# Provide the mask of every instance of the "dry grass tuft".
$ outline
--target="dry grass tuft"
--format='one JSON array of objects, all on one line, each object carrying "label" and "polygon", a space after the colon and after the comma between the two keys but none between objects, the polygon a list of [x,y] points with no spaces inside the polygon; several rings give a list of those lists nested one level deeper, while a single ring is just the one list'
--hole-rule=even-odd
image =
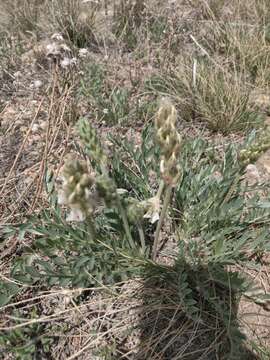
[{"label": "dry grass tuft", "polygon": [[256,127],[261,123],[263,118],[251,104],[250,99],[251,87],[246,84],[246,77],[235,69],[231,71],[220,65],[209,61],[198,61],[194,58],[193,63],[188,62],[184,59],[182,64],[165,75],[152,80],[152,89],[160,93],[172,96],[178,105],[181,118],[186,121],[198,121],[202,122],[210,129],[216,132],[221,132],[225,134],[232,132],[237,132]]},{"label": "dry grass tuft", "polygon": [[42,24],[41,25],[42,8],[44,12],[44,7],[46,7],[46,0],[13,0],[15,1],[4,0],[3,8],[3,12],[6,16],[7,20],[7,30],[15,33],[26,34],[34,36],[40,31]]},{"label": "dry grass tuft", "polygon": [[61,1],[53,0],[49,6],[49,11],[52,19],[56,26],[56,30],[63,34],[64,37],[68,40],[74,45],[80,48],[87,47],[92,45],[96,43],[95,35],[95,31],[96,13],[99,6],[94,2],[83,2],[79,0],[65,0]]},{"label": "dry grass tuft", "polygon": [[[66,84],[59,77],[59,73],[55,72],[53,82],[41,99],[33,109],[32,119],[24,130],[25,134],[23,139],[19,146],[18,151],[5,177],[1,181],[0,195],[5,200],[2,205],[3,207],[1,217],[2,224],[7,223],[16,218],[19,219],[21,213],[30,213],[37,210],[41,200],[46,202],[43,196],[43,183],[46,172],[50,166],[54,167],[57,174],[62,164],[63,155],[65,155],[71,133],[71,129],[78,117],[76,106],[72,97],[72,85]],[[24,188],[10,205],[10,196],[14,196],[14,192],[18,191],[17,186]],[[6,129],[5,136],[9,136],[9,133],[13,132],[16,125],[15,121],[14,125]],[[29,163],[22,164],[24,157],[28,158]],[[3,113],[3,117],[8,116],[8,107]],[[27,176],[25,183],[20,182]],[[23,171],[17,171],[22,167]],[[20,124],[20,119],[16,120]]]}]

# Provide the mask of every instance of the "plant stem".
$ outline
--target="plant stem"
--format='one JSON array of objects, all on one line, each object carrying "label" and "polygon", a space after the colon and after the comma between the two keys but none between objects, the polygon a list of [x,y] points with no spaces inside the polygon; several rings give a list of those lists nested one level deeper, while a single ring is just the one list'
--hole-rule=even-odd
[{"label": "plant stem", "polygon": [[146,247],[145,242],[145,238],[143,228],[141,223],[138,224],[138,229],[140,240],[141,245],[143,253],[145,252]]},{"label": "plant stem", "polygon": [[158,191],[156,196],[160,199],[164,188],[165,184],[163,180],[161,180]]},{"label": "plant stem", "polygon": [[123,223],[124,228],[126,233],[127,238],[129,243],[132,248],[135,248],[135,244],[132,237],[129,226],[127,218],[126,213],[124,210],[123,205],[122,207],[121,201],[117,195],[117,202],[120,213]]},{"label": "plant stem", "polygon": [[[131,248],[135,248],[135,244],[131,234],[127,218],[126,213],[121,203],[121,199],[120,199],[119,195],[116,194],[116,199],[118,208],[122,219],[125,232],[129,243],[131,247]],[[103,164],[101,164],[101,168],[102,174],[108,177],[109,179],[109,175],[107,167]]]},{"label": "plant stem", "polygon": [[156,259],[159,242],[159,236],[162,225],[165,218],[168,206],[169,205],[172,191],[172,187],[173,186],[169,185],[166,190],[165,195],[164,201],[160,217],[158,222],[157,229],[156,229],[154,241],[152,253],[152,258],[155,262]]},{"label": "plant stem", "polygon": [[87,229],[89,232],[92,238],[92,240],[95,239],[96,235],[96,231],[95,224],[91,215],[88,215],[86,218]]}]

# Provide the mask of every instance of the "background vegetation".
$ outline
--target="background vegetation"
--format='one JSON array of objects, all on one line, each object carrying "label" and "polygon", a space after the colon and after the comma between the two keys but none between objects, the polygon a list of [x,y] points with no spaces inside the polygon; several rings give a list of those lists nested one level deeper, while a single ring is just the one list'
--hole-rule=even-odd
[{"label": "background vegetation", "polygon": [[0,267],[0,358],[7,359],[270,359],[269,328],[269,185],[270,171],[269,86],[270,14],[267,0],[243,0],[135,1],[27,0],[13,1],[3,0],[0,12],[0,144],[0,214],[1,218]]}]

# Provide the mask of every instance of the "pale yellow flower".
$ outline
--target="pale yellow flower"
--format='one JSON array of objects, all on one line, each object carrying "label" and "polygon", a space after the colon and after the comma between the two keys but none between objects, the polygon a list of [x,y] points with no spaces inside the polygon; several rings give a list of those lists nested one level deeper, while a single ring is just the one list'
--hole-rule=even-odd
[{"label": "pale yellow flower", "polygon": [[158,196],[155,196],[149,199],[144,202],[144,205],[146,209],[146,213],[144,214],[143,218],[149,219],[149,221],[153,224],[159,220],[160,208],[160,200]]}]

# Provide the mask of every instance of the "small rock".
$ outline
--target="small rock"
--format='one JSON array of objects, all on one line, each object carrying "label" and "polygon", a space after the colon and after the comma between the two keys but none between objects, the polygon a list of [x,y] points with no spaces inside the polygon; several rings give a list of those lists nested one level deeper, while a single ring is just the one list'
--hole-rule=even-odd
[{"label": "small rock", "polygon": [[61,60],[60,65],[62,66],[60,67],[67,68],[73,65],[76,65],[77,61],[77,59],[75,58],[70,58],[72,59],[65,57]]},{"label": "small rock", "polygon": [[16,120],[14,124],[15,126],[19,126],[23,125],[24,121],[23,123],[22,119],[17,119],[19,120]]},{"label": "small rock", "polygon": [[33,84],[34,88],[39,89],[43,84],[41,80],[35,80]]},{"label": "small rock", "polygon": [[59,41],[63,41],[64,40],[62,34],[60,33],[54,33],[51,37],[51,39]]},{"label": "small rock", "polygon": [[70,296],[66,296],[63,298],[63,303],[65,309],[69,304],[70,304],[71,300]]},{"label": "small rock", "polygon": [[39,125],[42,130],[45,130],[46,129],[48,125],[47,121],[41,121]]},{"label": "small rock", "polygon": [[81,48],[79,51],[78,57],[79,56],[80,58],[84,58],[87,57],[87,56],[89,53],[87,49],[85,48]]},{"label": "small rock", "polygon": [[38,124],[33,124],[31,129],[33,133],[38,132],[39,128]]},{"label": "small rock", "polygon": [[215,171],[212,176],[212,177],[218,181],[219,183],[223,178],[223,177],[221,173],[222,172],[216,171]]},{"label": "small rock", "polygon": [[262,156],[261,155],[257,162],[265,171],[269,178],[270,172],[270,150],[266,151]]},{"label": "small rock", "polygon": [[270,126],[270,116],[267,116],[265,120],[265,125]]},{"label": "small rock", "polygon": [[26,126],[21,126],[20,128],[21,132],[26,133],[28,131],[28,127]]},{"label": "small rock", "polygon": [[246,175],[245,175],[247,182],[249,185],[253,185],[259,182],[260,180],[260,175],[258,170],[256,166],[257,165],[252,164],[248,164],[246,168]]},{"label": "small rock", "polygon": [[40,135],[34,135],[32,138],[34,142],[35,142],[39,143],[41,139]]},{"label": "small rock", "polygon": [[18,71],[13,74],[13,75],[15,79],[17,79],[21,77],[22,77],[22,73],[19,71]]}]

